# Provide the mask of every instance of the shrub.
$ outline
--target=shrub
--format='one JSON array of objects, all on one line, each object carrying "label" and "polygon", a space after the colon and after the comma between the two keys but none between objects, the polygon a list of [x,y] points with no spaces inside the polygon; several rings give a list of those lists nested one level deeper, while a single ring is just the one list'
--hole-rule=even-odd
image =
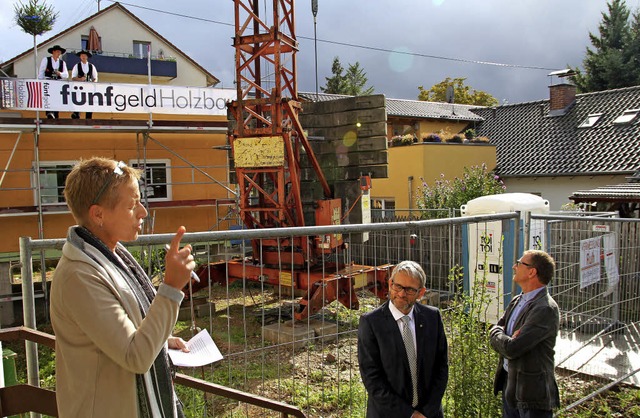
[{"label": "shrub", "polygon": [[411,134],[407,134],[403,135],[396,135],[392,137],[391,142],[393,146],[397,146],[410,145],[414,142],[414,136]]},{"label": "shrub", "polygon": [[[443,402],[447,417],[501,417],[501,399],[493,394],[493,379],[499,356],[490,346],[488,323],[486,315],[490,300],[486,285],[488,268],[484,268],[484,273],[477,271],[473,286],[465,292],[458,292],[448,309],[443,313],[448,329],[447,335],[450,352],[449,379]],[[462,269],[458,265],[452,269],[449,279],[452,283],[453,288],[462,289]],[[487,266],[486,258],[483,263]]]},{"label": "shrub", "polygon": [[483,136],[481,137],[476,137],[470,140],[470,142],[475,143],[489,143],[490,141],[488,137]]},{"label": "shrub", "polygon": [[463,143],[463,139],[461,135],[456,134],[446,140],[447,143]]},{"label": "shrub", "polygon": [[[456,177],[453,181],[445,179],[444,174],[441,174],[439,179],[436,180],[433,186],[429,186],[421,177],[422,187],[418,189],[416,201],[419,209],[459,209],[461,205],[466,204],[468,201],[481,196],[503,193],[506,187],[501,179],[494,173],[487,170],[487,166],[484,163],[480,166],[465,167],[462,178]],[[425,210],[423,214],[424,218],[437,217],[448,217],[447,211],[429,211]]]},{"label": "shrub", "polygon": [[574,202],[569,202],[562,205],[560,210],[562,211],[577,212],[584,212],[584,206],[576,203]]},{"label": "shrub", "polygon": [[476,134],[475,130],[470,128],[470,129],[465,130],[464,135],[465,138],[469,140],[475,138]]}]

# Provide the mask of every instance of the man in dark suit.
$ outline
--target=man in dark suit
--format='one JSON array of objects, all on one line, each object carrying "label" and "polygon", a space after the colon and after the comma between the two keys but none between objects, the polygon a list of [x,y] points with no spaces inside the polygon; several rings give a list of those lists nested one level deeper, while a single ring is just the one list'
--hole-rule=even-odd
[{"label": "man in dark suit", "polygon": [[436,418],[443,418],[442,401],[448,379],[448,366],[447,343],[440,311],[436,308],[415,303],[425,294],[426,275],[420,265],[412,261],[403,261],[394,268],[389,281],[389,300],[378,308],[362,316],[360,320],[358,334],[358,357],[361,376],[368,394],[367,417]]},{"label": "man in dark suit", "polygon": [[526,251],[514,265],[514,280],[522,289],[522,293],[513,299],[497,324],[491,328],[490,335],[491,346],[501,355],[494,383],[494,393],[503,392],[503,418],[552,418],[552,409],[559,406],[559,393],[554,373],[554,348],[559,328],[559,308],[546,289],[554,274],[555,264],[553,258],[543,251]]}]

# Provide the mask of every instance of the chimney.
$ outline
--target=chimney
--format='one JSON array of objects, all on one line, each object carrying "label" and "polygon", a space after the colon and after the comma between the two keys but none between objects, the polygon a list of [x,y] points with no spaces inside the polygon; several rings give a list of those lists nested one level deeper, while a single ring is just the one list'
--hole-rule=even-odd
[{"label": "chimney", "polygon": [[[550,104],[549,111],[551,112],[565,109],[574,102],[576,94],[576,86],[570,82],[572,76],[576,74],[570,67],[569,69],[559,70],[548,74],[551,82],[549,87],[550,93]],[[557,76],[559,78],[564,80],[557,84],[553,84],[553,76]]]},{"label": "chimney", "polygon": [[550,94],[550,111],[566,109],[575,100],[576,92],[576,86],[572,84],[568,83],[562,83],[549,86]]}]

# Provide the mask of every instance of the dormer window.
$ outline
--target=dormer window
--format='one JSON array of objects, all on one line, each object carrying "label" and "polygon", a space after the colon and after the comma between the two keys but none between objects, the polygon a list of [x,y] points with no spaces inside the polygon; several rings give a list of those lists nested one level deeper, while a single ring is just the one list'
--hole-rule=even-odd
[{"label": "dormer window", "polygon": [[615,124],[630,124],[636,117],[640,111],[640,109],[631,109],[629,110],[625,110],[622,115],[617,118],[612,122]]},{"label": "dormer window", "polygon": [[589,114],[585,120],[577,127],[581,128],[588,128],[592,127],[596,124],[603,114],[601,113],[596,113],[592,114]]}]

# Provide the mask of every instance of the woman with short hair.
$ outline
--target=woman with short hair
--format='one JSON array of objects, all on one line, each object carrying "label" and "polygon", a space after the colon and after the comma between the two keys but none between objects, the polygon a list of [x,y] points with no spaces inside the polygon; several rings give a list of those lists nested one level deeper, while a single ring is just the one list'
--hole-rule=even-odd
[{"label": "woman with short hair", "polygon": [[164,281],[156,291],[143,269],[120,242],[135,241],[148,211],[141,205],[139,183],[140,171],[110,159],[94,157],[76,164],[66,179],[64,195],[78,225],[71,227],[52,281],[51,298],[51,320],[56,338],[56,387],[59,417],[182,417],[182,409],[174,391],[167,348],[187,349],[184,340],[170,336],[177,320],[179,307],[184,295],[180,290],[187,284],[195,265],[189,244],[180,249],[180,241],[185,231],[183,225],[179,228],[167,253]]}]

